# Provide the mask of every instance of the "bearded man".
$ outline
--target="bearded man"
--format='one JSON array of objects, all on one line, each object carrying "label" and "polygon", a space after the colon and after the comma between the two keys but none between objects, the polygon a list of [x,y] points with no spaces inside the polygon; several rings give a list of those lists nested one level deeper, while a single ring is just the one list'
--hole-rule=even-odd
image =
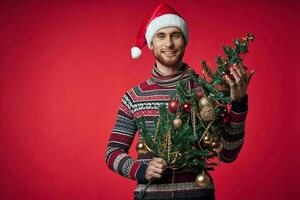
[{"label": "bearded man", "polygon": [[[144,82],[130,89],[124,94],[119,109],[115,125],[113,129],[108,143],[106,155],[106,162],[109,168],[121,175],[137,181],[138,184],[134,192],[134,199],[140,199],[139,195],[145,188],[147,183],[151,180],[151,183],[142,199],[186,199],[211,200],[215,199],[213,181],[206,187],[200,187],[195,184],[195,180],[196,174],[187,169],[180,169],[176,170],[168,168],[166,161],[156,155],[150,151],[144,154],[139,154],[136,160],[127,154],[136,134],[140,139],[141,135],[136,124],[136,119],[142,117],[146,119],[146,123],[149,130],[154,130],[155,126],[154,121],[159,115],[159,106],[168,104],[170,97],[176,93],[176,84],[181,80],[190,81],[190,73],[193,69],[182,60],[188,43],[188,29],[186,21],[175,10],[165,3],[160,3],[146,18],[139,31],[136,42],[136,47],[133,47],[131,51],[133,59],[137,59],[141,54],[141,50],[143,46],[147,45],[154,55],[155,61],[152,72],[152,76]],[[220,153],[220,160],[228,163],[234,161],[237,157],[244,141],[244,135],[245,123],[248,107],[248,103],[247,88],[254,71],[252,71],[248,74],[243,66],[233,66],[231,73],[235,79],[229,78],[227,74],[225,77],[230,87],[230,94],[232,101],[232,106],[229,112],[229,120],[221,135],[221,141],[224,147]]]}]

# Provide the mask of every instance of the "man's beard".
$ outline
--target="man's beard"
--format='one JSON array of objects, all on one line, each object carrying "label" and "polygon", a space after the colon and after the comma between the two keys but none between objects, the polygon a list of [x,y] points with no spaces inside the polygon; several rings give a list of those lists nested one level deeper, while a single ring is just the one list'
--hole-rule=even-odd
[{"label": "man's beard", "polygon": [[155,54],[154,52],[154,55],[157,61],[163,65],[168,67],[172,67],[177,66],[180,64],[185,52],[183,49],[178,56],[177,55],[176,59],[172,60],[167,60],[162,56],[160,55],[162,54]]}]

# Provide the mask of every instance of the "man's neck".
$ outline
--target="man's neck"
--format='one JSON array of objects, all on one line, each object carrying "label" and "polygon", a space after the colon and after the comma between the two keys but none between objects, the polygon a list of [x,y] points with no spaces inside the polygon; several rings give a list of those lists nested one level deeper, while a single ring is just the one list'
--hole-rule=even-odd
[{"label": "man's neck", "polygon": [[166,66],[157,61],[156,64],[158,70],[165,75],[169,75],[174,74],[179,70],[180,70],[183,64],[181,60],[177,65],[171,66]]}]

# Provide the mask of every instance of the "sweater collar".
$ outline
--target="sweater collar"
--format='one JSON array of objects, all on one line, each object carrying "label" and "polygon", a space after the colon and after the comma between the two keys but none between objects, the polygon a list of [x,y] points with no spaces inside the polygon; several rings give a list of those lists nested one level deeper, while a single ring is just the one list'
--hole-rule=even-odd
[{"label": "sweater collar", "polygon": [[152,73],[151,79],[156,83],[161,86],[166,87],[175,87],[180,80],[186,80],[190,79],[190,72],[193,71],[187,64],[183,63],[183,65],[180,70],[179,70],[175,73],[170,75],[166,75],[159,71],[156,64],[155,64],[153,68]]}]

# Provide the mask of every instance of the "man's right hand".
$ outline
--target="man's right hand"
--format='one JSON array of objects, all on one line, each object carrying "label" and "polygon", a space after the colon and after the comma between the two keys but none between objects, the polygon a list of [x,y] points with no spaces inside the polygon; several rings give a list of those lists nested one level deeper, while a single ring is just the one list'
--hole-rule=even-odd
[{"label": "man's right hand", "polygon": [[149,164],[146,170],[145,179],[149,181],[153,179],[157,179],[161,178],[161,175],[166,168],[167,166],[167,164],[165,160],[161,158],[154,157],[149,163]]}]

